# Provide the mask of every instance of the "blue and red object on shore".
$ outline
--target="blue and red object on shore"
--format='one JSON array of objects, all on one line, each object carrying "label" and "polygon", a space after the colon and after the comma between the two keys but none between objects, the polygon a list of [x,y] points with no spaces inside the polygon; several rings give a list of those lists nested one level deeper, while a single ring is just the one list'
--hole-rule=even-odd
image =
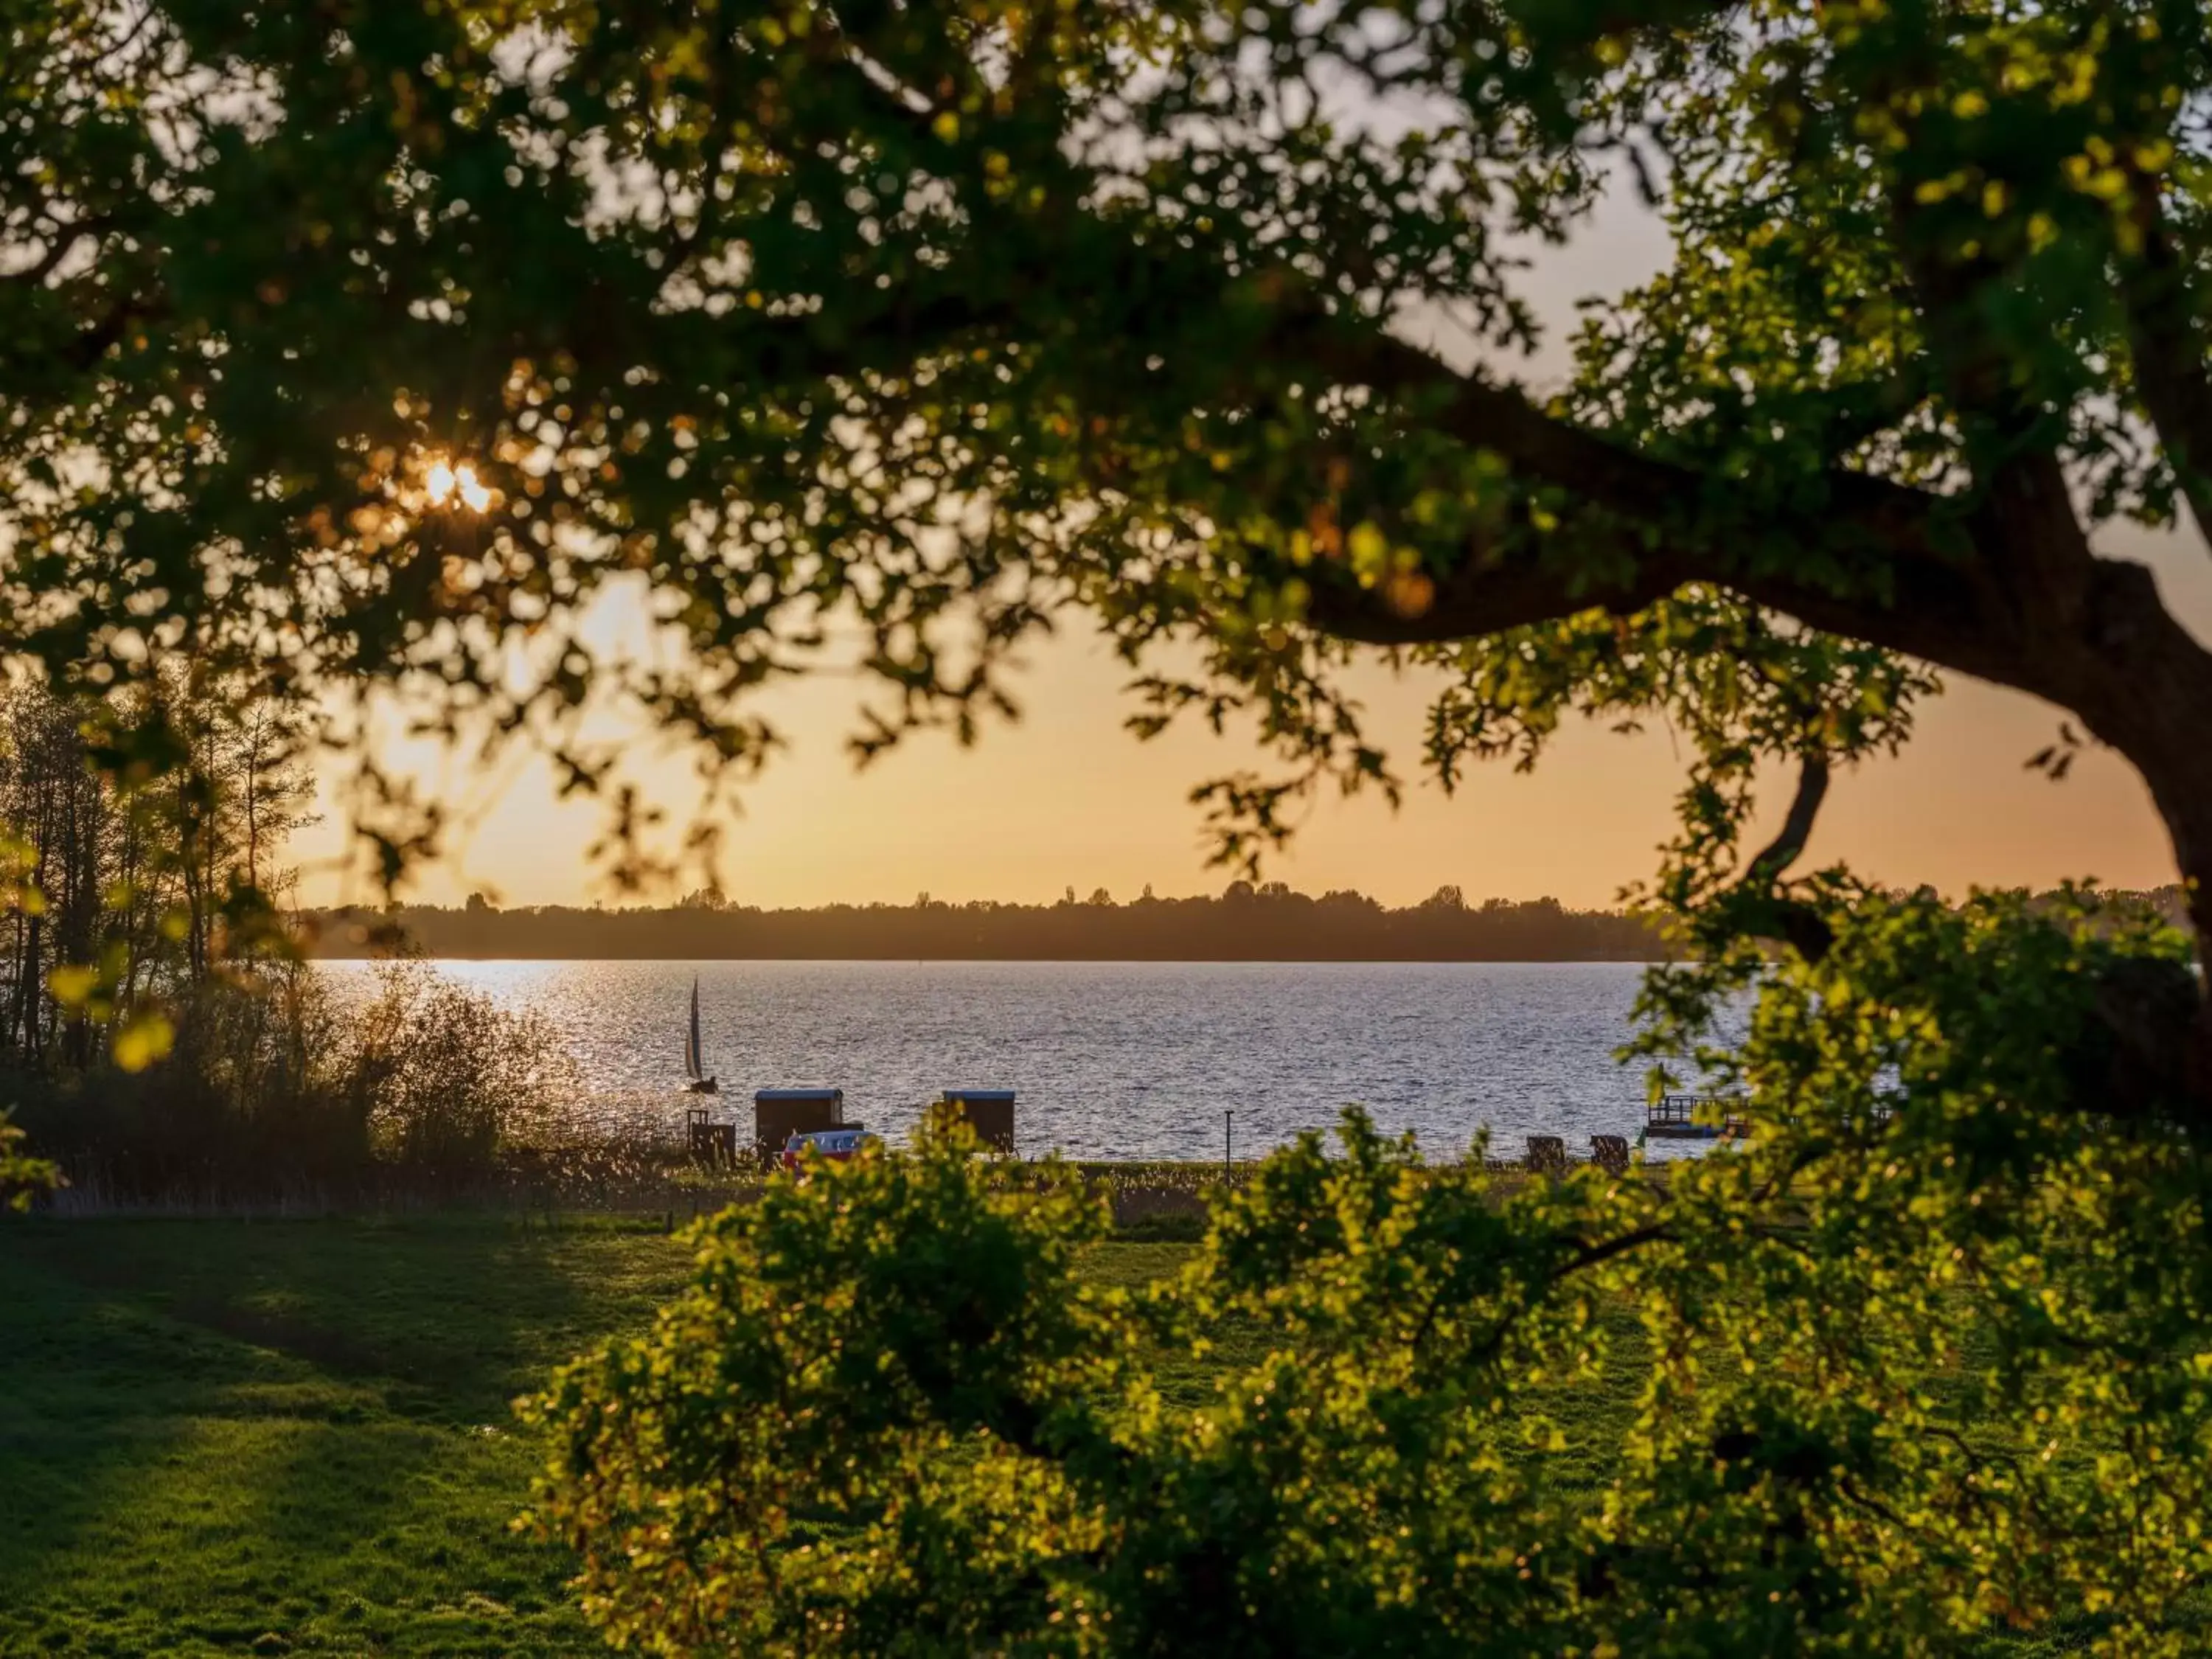
[{"label": "blue and red object on shore", "polygon": [[793,1133],[787,1140],[779,1157],[781,1167],[787,1170],[798,1170],[807,1152],[830,1161],[848,1161],[868,1146],[881,1144],[879,1137],[856,1125],[811,1133]]}]

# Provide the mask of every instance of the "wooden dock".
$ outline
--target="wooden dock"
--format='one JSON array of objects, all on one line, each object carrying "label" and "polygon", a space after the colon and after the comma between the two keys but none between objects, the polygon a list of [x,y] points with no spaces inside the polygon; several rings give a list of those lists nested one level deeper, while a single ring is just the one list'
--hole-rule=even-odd
[{"label": "wooden dock", "polygon": [[1740,1097],[1668,1094],[1647,1105],[1646,1137],[1656,1139],[1735,1139],[1749,1135],[1750,1123],[1741,1109],[1744,1103]]}]

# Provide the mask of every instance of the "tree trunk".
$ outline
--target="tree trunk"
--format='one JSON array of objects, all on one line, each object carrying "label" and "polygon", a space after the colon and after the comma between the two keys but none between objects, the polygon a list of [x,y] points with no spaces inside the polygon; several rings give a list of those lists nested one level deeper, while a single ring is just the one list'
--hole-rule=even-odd
[{"label": "tree trunk", "polygon": [[[2043,683],[2032,689],[2077,714],[2091,733],[2126,757],[2142,777],[2168,832],[2203,968],[2212,940],[2212,656],[2166,610],[2148,570],[2133,562],[2094,560],[2090,579],[2072,602],[2032,620],[2063,625],[2036,628]],[[2184,1077],[2198,1120],[2212,1125],[2212,975],[2200,974]]]}]

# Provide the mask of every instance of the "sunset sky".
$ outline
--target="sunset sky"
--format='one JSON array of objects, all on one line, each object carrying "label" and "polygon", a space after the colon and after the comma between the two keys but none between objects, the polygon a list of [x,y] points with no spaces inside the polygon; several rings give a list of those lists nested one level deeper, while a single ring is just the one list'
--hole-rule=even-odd
[{"label": "sunset sky", "polygon": [[[1183,730],[1141,745],[1123,732],[1125,672],[1079,617],[1030,654],[1023,720],[964,753],[943,738],[921,738],[859,775],[843,747],[859,688],[848,678],[781,688],[763,704],[793,741],[725,828],[723,881],[733,899],[765,905],[915,898],[1038,900],[1104,887],[1117,898],[1217,890],[1228,877],[1206,866],[1192,784],[1255,763],[1251,744]],[[1957,679],[1923,714],[1920,736],[1906,754],[1840,777],[1812,850],[1893,884],[2045,885],[2070,876],[2136,887],[2174,878],[2166,838],[2131,769],[2112,754],[2092,750],[2058,785],[2022,768],[2058,731],[2057,712],[2021,696]],[[1565,732],[1533,775],[1483,767],[1452,799],[1424,781],[1395,816],[1378,798],[1318,803],[1292,850],[1267,872],[1307,891],[1350,886],[1401,904],[1454,882],[1471,897],[1554,896],[1572,905],[1602,905],[1652,870],[1684,764],[1663,731],[1629,738],[1584,728]],[[519,751],[498,769],[407,745],[387,756],[474,817],[439,866],[420,871],[409,896],[452,903],[480,889],[505,904],[619,901],[585,857],[605,823],[600,803],[556,800],[550,769]],[[1537,255],[1528,289],[1553,327],[1546,352],[1510,372],[1540,386],[1563,373],[1559,341],[1578,297],[1616,292],[1654,270],[1666,255],[1664,234],[1632,209],[1616,204],[1575,245]],[[2212,641],[2212,557],[2195,535],[2107,537],[2103,551],[2150,562],[2170,604],[2200,636]],[[343,808],[326,800],[323,822],[297,840],[307,902],[374,896],[347,868]],[[697,800],[688,759],[635,727],[622,734],[635,776],[680,825]],[[1375,668],[1355,682],[1411,779],[1424,693]],[[1443,325],[1416,320],[1408,327],[1444,355],[1464,362],[1466,349]],[[635,593],[615,597],[602,621],[620,634],[639,608]]]}]

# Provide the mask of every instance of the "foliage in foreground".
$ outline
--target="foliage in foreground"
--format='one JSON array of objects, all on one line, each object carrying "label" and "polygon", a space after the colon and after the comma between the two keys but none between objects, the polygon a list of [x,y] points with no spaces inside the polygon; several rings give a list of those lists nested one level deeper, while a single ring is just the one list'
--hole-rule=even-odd
[{"label": "foliage in foreground", "polygon": [[[652,1329],[578,1361],[529,1410],[559,1437],[536,1519],[581,1553],[586,1611],[613,1638],[661,1652],[1926,1653],[2075,1615],[2114,1651],[2181,1650],[2160,1623],[2205,1567],[2212,1417],[2203,1160],[2187,1141],[2093,1121],[2070,1108],[2056,1061],[2094,1020],[2085,990],[2103,960],[2176,946],[2130,922],[1983,899],[1956,913],[1920,902],[1869,903],[1823,964],[1766,973],[1741,1060],[1759,1092],[1757,1139],[1650,1184],[1589,1172],[1501,1194],[1475,1162],[1432,1167],[1349,1113],[1334,1156],[1311,1135],[1217,1203],[1212,1231],[1182,1277],[1145,1293],[1086,1284],[1076,1264],[1104,1218],[1068,1179],[1018,1187],[972,1160],[958,1133],[926,1131],[914,1152],[817,1171],[703,1225],[696,1279]],[[1648,1377],[1595,1485],[1561,1462],[1560,1411],[1635,1331]],[[1256,1331],[1264,1358],[1226,1370],[1203,1406],[1173,1407],[1157,1383],[1163,1356],[1203,1346],[1228,1321]],[[1653,994],[1694,1001],[1692,975],[1656,975]]]},{"label": "foliage in foreground", "polygon": [[58,1174],[51,1162],[31,1158],[23,1147],[24,1132],[9,1121],[9,1114],[0,1111],[0,1207],[27,1208],[39,1193],[51,1189]]}]

